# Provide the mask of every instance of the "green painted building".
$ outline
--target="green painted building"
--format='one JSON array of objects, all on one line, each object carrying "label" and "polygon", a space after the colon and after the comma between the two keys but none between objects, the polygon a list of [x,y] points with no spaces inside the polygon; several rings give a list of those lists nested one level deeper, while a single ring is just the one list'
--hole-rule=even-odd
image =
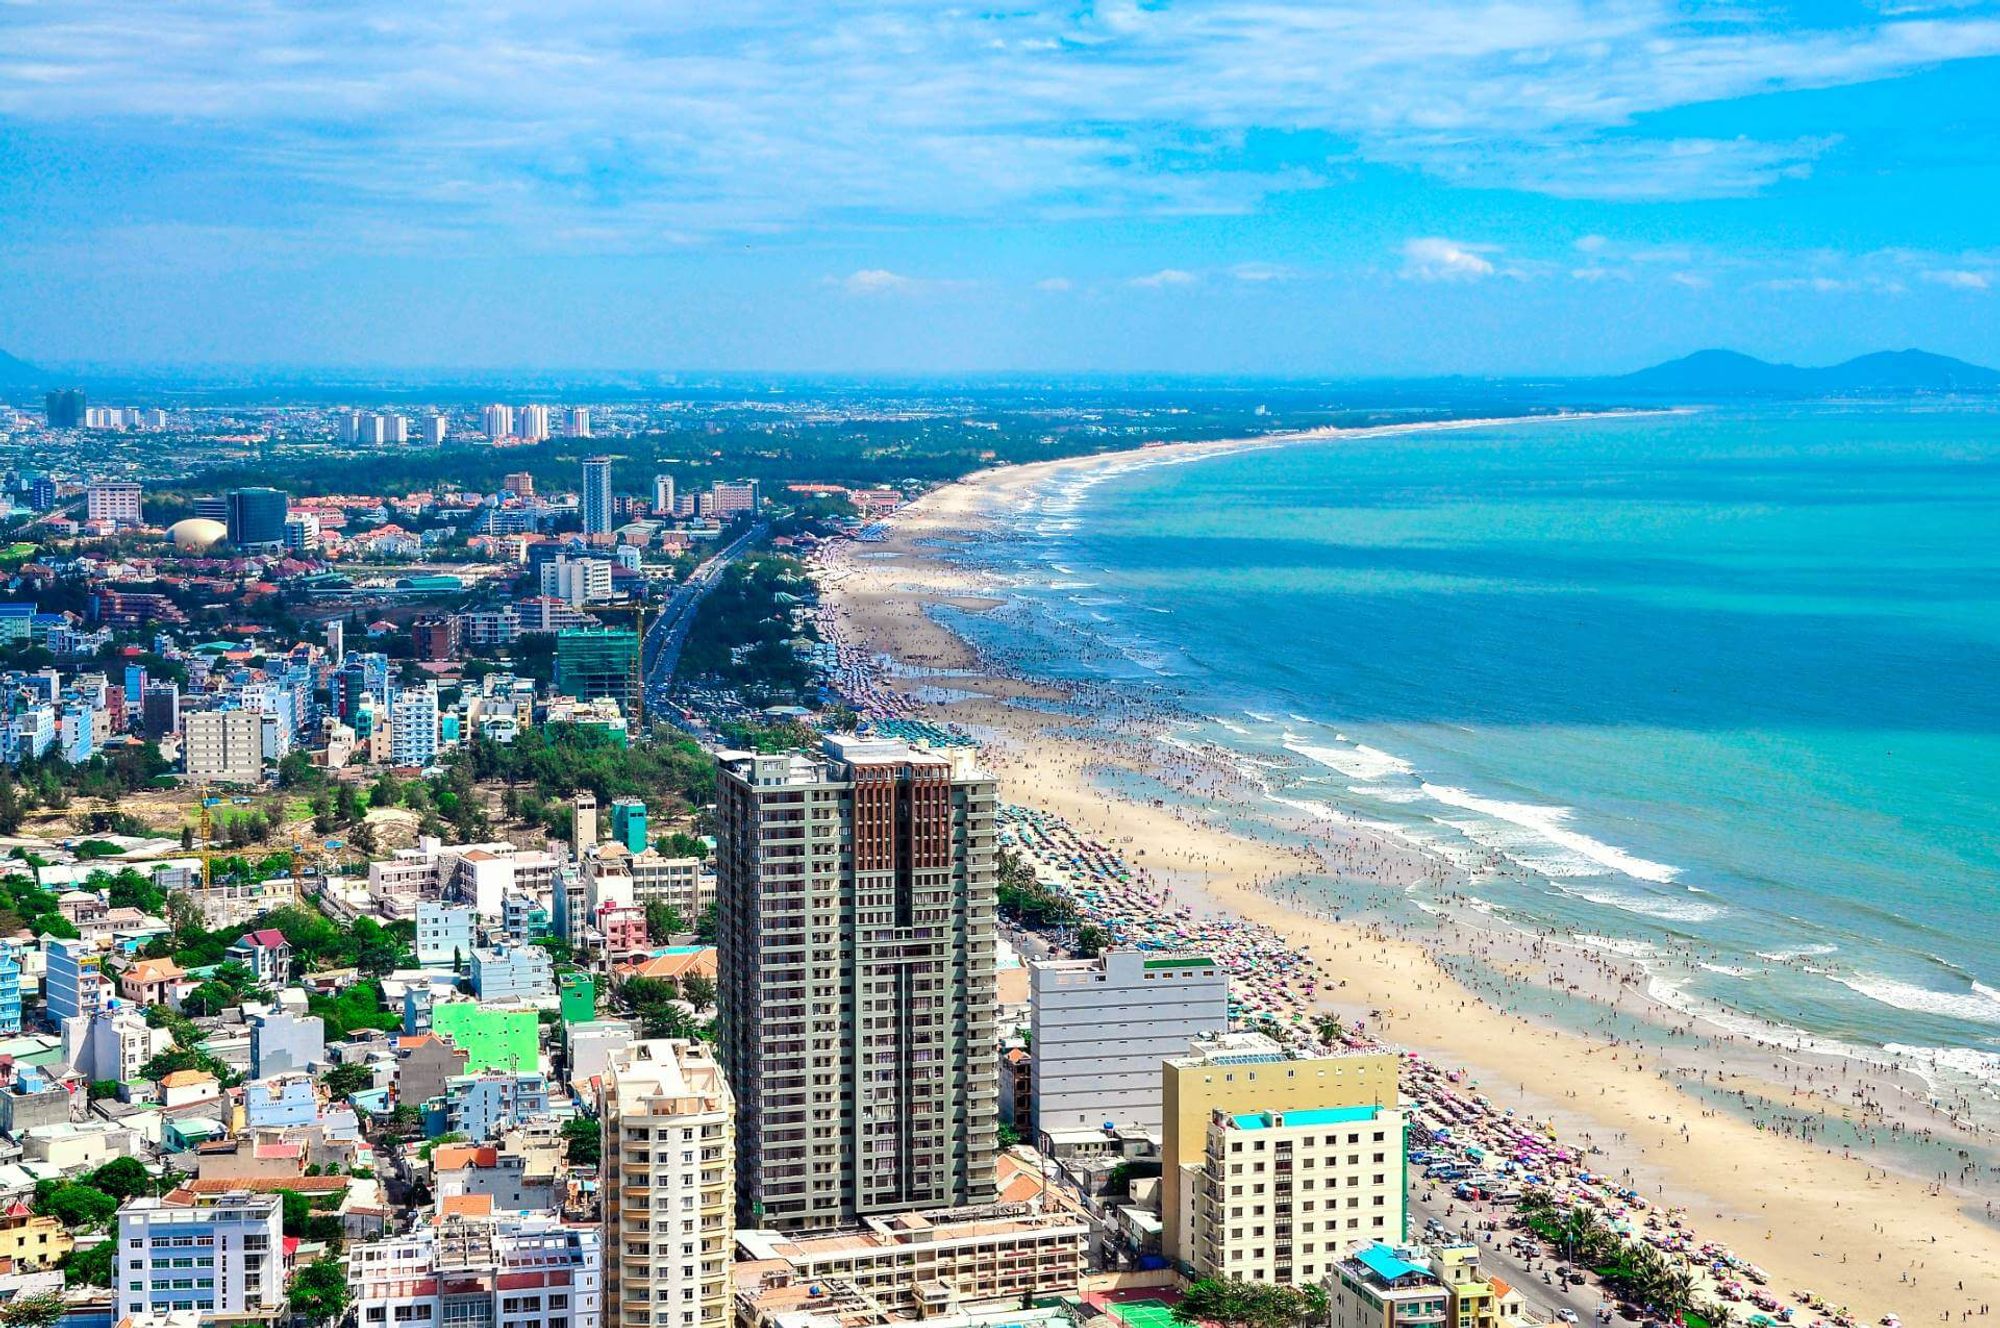
[{"label": "green painted building", "polygon": [[467,1073],[488,1069],[533,1070],[539,1065],[539,1018],[534,1010],[492,1010],[473,1000],[438,1002],[431,1011],[432,1032],[450,1039],[455,1046],[467,1053]]},{"label": "green painted building", "polygon": [[566,1025],[593,1021],[596,1017],[596,997],[594,980],[587,973],[571,972],[562,975],[560,981],[560,1011],[562,1022]]}]

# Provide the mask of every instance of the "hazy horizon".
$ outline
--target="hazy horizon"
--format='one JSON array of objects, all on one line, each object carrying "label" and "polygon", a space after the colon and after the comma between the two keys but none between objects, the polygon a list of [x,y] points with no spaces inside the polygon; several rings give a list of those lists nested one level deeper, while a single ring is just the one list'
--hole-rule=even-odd
[{"label": "hazy horizon", "polygon": [[247,371],[672,372],[849,375],[1126,374],[1372,379],[1445,375],[1575,377],[1624,372],[1710,346],[1806,365],[1902,346],[2000,364],[2000,249],[1986,220],[2000,194],[2000,11],[1991,3],[1829,3],[1798,12],[1632,0],[1614,4],[1029,4],[989,12],[882,3],[632,11],[587,4],[310,7],[81,0],[0,10],[0,347],[34,364]]}]

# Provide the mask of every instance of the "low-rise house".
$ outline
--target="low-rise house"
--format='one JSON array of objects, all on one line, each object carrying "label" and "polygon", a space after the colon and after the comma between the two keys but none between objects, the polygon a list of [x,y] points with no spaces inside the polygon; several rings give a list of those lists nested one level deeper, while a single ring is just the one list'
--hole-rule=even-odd
[{"label": "low-rise house", "polygon": [[244,965],[252,971],[260,985],[273,988],[284,987],[289,981],[293,948],[280,930],[268,928],[247,933],[225,951],[227,959]]},{"label": "low-rise house", "polygon": [[34,1215],[24,1203],[15,1200],[0,1215],[0,1264],[14,1271],[30,1271],[49,1267],[72,1249],[74,1242],[61,1221],[54,1217]]},{"label": "low-rise house", "polygon": [[120,994],[128,1001],[140,1006],[175,1005],[174,994],[187,975],[172,959],[142,959],[134,963],[121,974],[119,980]]}]

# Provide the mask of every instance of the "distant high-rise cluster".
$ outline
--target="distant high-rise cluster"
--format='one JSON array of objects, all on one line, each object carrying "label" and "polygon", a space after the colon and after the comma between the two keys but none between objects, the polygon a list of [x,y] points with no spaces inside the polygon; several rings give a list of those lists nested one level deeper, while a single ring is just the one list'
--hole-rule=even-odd
[{"label": "distant high-rise cluster", "polygon": [[342,441],[365,446],[398,445],[407,443],[409,435],[408,419],[403,415],[371,412],[348,412],[342,418],[340,429]]}]

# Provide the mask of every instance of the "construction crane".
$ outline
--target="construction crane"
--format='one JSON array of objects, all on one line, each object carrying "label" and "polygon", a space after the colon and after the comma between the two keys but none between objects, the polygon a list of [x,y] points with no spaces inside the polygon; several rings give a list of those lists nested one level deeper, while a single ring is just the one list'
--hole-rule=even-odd
[{"label": "construction crane", "polygon": [[647,689],[644,662],[646,643],[646,624],[647,604],[643,602],[587,604],[584,611],[593,615],[616,614],[632,614],[636,643],[631,669],[633,692],[637,712],[635,717],[640,731],[645,729],[647,702]]}]

